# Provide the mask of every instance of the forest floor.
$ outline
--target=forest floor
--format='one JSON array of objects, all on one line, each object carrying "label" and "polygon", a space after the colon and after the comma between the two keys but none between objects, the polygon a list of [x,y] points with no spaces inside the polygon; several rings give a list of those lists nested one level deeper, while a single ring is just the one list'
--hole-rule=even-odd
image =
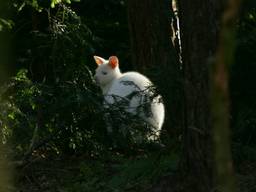
[{"label": "forest floor", "polygon": [[125,191],[129,192],[144,191],[155,191],[158,181],[160,184],[160,179],[169,178],[173,176],[177,166],[177,155],[169,155],[156,152],[156,153],[138,155],[134,156],[124,156],[119,154],[115,154],[108,157],[100,158],[89,158],[85,156],[75,156],[52,159],[37,159],[29,163],[25,166],[21,168],[17,168],[15,179],[17,188],[19,192],[67,192],[118,192]]},{"label": "forest floor", "polygon": [[256,162],[244,161],[237,167],[236,173],[236,177],[237,185],[239,188],[239,192],[256,192]]},{"label": "forest floor", "polygon": [[40,159],[35,161],[28,164],[24,167],[18,168],[16,172],[15,179],[17,185],[17,189],[19,189],[19,192],[58,192],[67,191],[66,188],[70,184],[72,184],[76,177],[78,177],[80,173],[80,165],[83,160],[76,158],[63,158],[61,159]]},{"label": "forest floor", "polygon": [[[41,158],[34,161],[21,168],[17,168],[15,178],[17,191],[22,192],[106,192],[138,192],[142,191],[153,192],[176,192],[180,191],[184,192],[188,192],[192,190],[183,189],[177,181],[173,180],[176,168],[177,168],[177,160],[175,156],[162,156],[149,154],[151,155],[148,155],[132,157],[125,157],[120,155],[116,155],[106,159],[89,158],[84,156],[79,157],[75,156],[50,159]],[[241,192],[256,192],[256,162],[245,161],[236,166],[236,176],[238,191]],[[169,167],[168,163],[173,163],[173,165]]]}]

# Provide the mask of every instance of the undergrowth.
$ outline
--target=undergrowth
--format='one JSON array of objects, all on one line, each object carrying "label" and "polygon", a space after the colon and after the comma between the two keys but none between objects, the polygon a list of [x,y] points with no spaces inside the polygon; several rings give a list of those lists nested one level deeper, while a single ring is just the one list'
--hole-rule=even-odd
[{"label": "undergrowth", "polygon": [[[174,154],[170,155],[151,154],[144,156],[135,158],[114,160],[113,164],[97,163],[88,164],[84,162],[81,167],[80,174],[81,179],[80,182],[76,182],[71,191],[91,191],[114,192],[123,191],[144,191],[152,187],[152,185],[156,183],[160,176],[169,175],[173,174],[177,167],[177,158]],[[97,167],[95,170],[95,166]]]}]

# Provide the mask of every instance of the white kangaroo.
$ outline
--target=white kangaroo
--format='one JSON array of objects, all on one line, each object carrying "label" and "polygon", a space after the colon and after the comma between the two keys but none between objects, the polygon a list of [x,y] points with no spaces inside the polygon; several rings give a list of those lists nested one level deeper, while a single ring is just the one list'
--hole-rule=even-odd
[{"label": "white kangaroo", "polygon": [[[165,111],[163,102],[160,95],[152,97],[154,94],[151,88],[152,88],[153,84],[148,78],[141,74],[137,72],[130,72],[122,73],[119,68],[119,62],[117,56],[112,56],[107,60],[98,56],[94,56],[95,61],[98,66],[96,70],[94,78],[101,88],[104,96],[106,106],[111,106],[111,104],[114,104],[120,100],[118,99],[125,99],[128,103],[126,107],[125,106],[125,111],[135,115],[137,115],[153,128],[154,132],[154,137],[148,135],[148,139],[152,140],[159,137],[160,131],[164,122]],[[141,106],[145,105],[146,103],[150,111],[150,115],[146,114],[145,110],[141,110]],[[137,94],[141,92],[143,94]],[[140,110],[137,109],[140,108]]]}]

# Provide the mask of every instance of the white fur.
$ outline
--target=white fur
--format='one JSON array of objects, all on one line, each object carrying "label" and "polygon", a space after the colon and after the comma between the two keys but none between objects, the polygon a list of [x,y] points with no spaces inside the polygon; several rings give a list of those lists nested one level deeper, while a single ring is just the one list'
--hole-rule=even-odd
[{"label": "white fur", "polygon": [[[116,97],[124,98],[134,92],[139,90],[143,91],[148,89],[153,84],[148,78],[141,74],[136,72],[131,72],[121,73],[118,64],[114,69],[109,65],[109,61],[104,59],[96,56],[93,58],[101,60],[98,64],[98,68],[96,69],[95,78],[99,84],[103,92],[105,99],[106,104],[112,104],[116,101],[113,96],[118,96]],[[142,110],[138,115],[144,120],[155,128],[155,132],[158,136],[164,121],[165,112],[163,103],[159,102],[161,96],[158,96],[151,101],[151,109],[152,115],[149,117],[145,115]],[[138,113],[137,108],[138,106],[142,105],[140,98],[135,96],[130,99],[129,105],[125,110],[130,113],[134,114]],[[132,82],[132,84],[126,84],[123,82]]]}]

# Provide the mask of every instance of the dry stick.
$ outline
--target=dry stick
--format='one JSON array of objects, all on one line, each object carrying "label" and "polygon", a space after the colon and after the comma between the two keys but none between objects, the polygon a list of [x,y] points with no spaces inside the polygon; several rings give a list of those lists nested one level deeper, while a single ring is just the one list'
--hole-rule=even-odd
[{"label": "dry stick", "polygon": [[39,141],[32,146],[32,148],[31,148],[24,154],[23,159],[21,165],[18,165],[22,167],[26,165],[30,162],[29,159],[32,155],[34,151],[44,146],[50,142],[51,141],[55,139],[56,135],[60,132],[56,132],[58,133],[56,134],[52,134],[45,138]]},{"label": "dry stick", "polygon": [[30,144],[28,151],[32,151],[34,147],[36,140],[38,136],[38,123],[35,125],[35,129],[34,129]]},{"label": "dry stick", "polygon": [[217,183],[218,187],[221,192],[232,192],[236,191],[233,169],[230,142],[229,114],[229,97],[228,78],[229,80],[228,69],[233,61],[233,56],[235,48],[235,26],[239,11],[240,4],[240,0],[229,0],[227,9],[224,14],[222,20],[222,29],[220,33],[219,45],[217,50],[216,57],[216,61],[212,75],[211,96],[212,111],[213,123],[213,130],[215,149],[216,173],[217,179]]}]

